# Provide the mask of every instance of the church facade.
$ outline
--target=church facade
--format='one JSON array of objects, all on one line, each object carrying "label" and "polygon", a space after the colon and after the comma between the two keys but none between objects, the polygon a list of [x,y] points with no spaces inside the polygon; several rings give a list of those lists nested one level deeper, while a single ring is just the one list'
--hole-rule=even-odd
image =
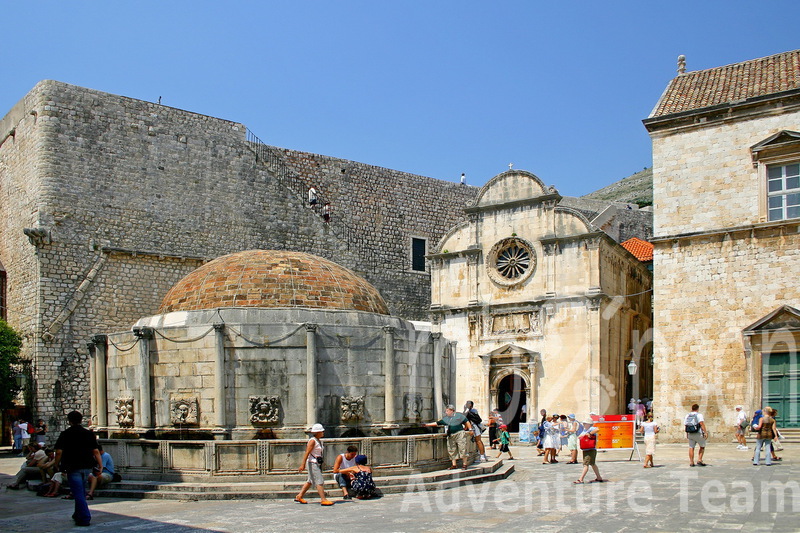
[{"label": "church facade", "polygon": [[779,427],[800,427],[800,397],[798,389],[798,344],[800,337],[800,203],[800,50],[707,70],[686,72],[683,64],[645,123],[653,142],[655,347],[655,401],[658,418],[675,440],[682,437],[682,418],[694,402],[700,404],[713,438],[728,441],[732,432],[734,407],[742,404],[749,413],[769,404],[779,410]]},{"label": "church facade", "polygon": [[[471,399],[481,413],[497,407],[513,431],[521,418],[524,405],[533,419],[540,409],[583,417],[590,413],[624,413],[629,395],[644,396],[650,387],[651,275],[647,267],[577,210],[561,205],[562,198],[553,187],[546,187],[538,177],[526,171],[510,170],[493,178],[482,188],[473,205],[466,209],[468,220],[452,228],[430,256],[432,281],[431,309],[433,326],[449,343],[457,374],[450,393],[459,403]],[[627,369],[632,360],[638,369],[631,377]]]}]

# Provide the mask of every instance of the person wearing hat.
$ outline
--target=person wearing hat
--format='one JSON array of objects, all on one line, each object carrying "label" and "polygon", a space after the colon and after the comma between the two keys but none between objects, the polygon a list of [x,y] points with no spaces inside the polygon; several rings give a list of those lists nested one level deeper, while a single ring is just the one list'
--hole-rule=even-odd
[{"label": "person wearing hat", "polygon": [[735,405],[735,411],[736,415],[734,427],[735,429],[735,437],[738,443],[737,448],[739,450],[747,450],[745,431],[748,425],[747,416],[743,409],[743,405]]},{"label": "person wearing hat", "polygon": [[606,481],[601,476],[598,468],[596,464],[596,458],[597,454],[596,443],[598,428],[594,427],[594,420],[588,419],[583,422],[584,430],[580,438],[580,444],[583,451],[583,469],[579,478],[572,483],[577,484],[583,484],[585,476],[588,472],[590,465],[594,472],[596,477],[588,483],[601,482]]},{"label": "person wearing hat", "polygon": [[570,460],[565,464],[577,464],[578,450],[579,449],[578,442],[578,431],[580,427],[579,423],[578,423],[574,414],[568,414],[567,439],[567,448],[570,453]]},{"label": "person wearing hat", "polygon": [[494,441],[500,444],[499,452],[497,458],[499,459],[502,453],[506,452],[509,456],[509,460],[514,460],[509,448],[510,440],[510,436],[508,432],[507,424],[502,424],[499,428],[499,437]]},{"label": "person wearing hat", "polygon": [[310,431],[311,437],[307,444],[305,453],[298,471],[303,472],[307,467],[308,471],[308,478],[294,499],[296,503],[306,504],[307,502],[303,497],[311,486],[315,485],[320,496],[322,506],[330,506],[334,503],[327,499],[324,489],[324,480],[322,476],[322,468],[324,448],[323,444],[321,440],[324,434],[324,427],[318,423],[313,425]]}]

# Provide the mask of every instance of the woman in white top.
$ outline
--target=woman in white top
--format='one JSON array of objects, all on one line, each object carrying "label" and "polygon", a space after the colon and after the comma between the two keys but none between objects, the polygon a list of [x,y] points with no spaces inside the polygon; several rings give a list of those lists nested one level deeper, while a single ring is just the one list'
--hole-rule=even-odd
[{"label": "woman in white top", "polygon": [[644,434],[646,459],[645,457],[644,468],[649,468],[653,466],[653,457],[655,452],[656,442],[656,435],[660,430],[658,425],[653,420],[653,415],[648,415],[646,421],[641,424],[639,431]]},{"label": "woman in white top", "polygon": [[304,456],[298,471],[302,472],[308,467],[308,478],[302,487],[300,492],[293,500],[298,503],[304,504],[308,503],[303,497],[311,486],[315,485],[320,496],[321,500],[321,505],[326,506],[335,504],[326,498],[321,468],[323,459],[324,447],[321,439],[324,434],[324,427],[320,424],[314,424],[310,431],[311,437],[308,442]]}]

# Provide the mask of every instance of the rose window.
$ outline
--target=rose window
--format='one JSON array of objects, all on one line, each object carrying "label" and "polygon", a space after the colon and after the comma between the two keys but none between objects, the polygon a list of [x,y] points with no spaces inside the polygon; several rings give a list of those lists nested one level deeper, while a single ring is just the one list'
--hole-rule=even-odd
[{"label": "rose window", "polygon": [[529,277],[535,269],[536,259],[535,251],[528,243],[521,239],[513,237],[502,240],[494,246],[487,256],[487,270],[490,278],[496,283],[508,286],[520,283]]}]

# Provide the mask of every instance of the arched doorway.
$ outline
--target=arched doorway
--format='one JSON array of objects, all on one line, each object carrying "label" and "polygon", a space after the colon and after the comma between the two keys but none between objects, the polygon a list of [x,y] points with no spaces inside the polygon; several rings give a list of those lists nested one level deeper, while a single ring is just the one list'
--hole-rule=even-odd
[{"label": "arched doorway", "polygon": [[526,404],[526,389],[524,380],[520,375],[513,373],[504,377],[499,383],[497,388],[498,406],[500,413],[510,432],[518,432],[522,410],[522,406]]}]

